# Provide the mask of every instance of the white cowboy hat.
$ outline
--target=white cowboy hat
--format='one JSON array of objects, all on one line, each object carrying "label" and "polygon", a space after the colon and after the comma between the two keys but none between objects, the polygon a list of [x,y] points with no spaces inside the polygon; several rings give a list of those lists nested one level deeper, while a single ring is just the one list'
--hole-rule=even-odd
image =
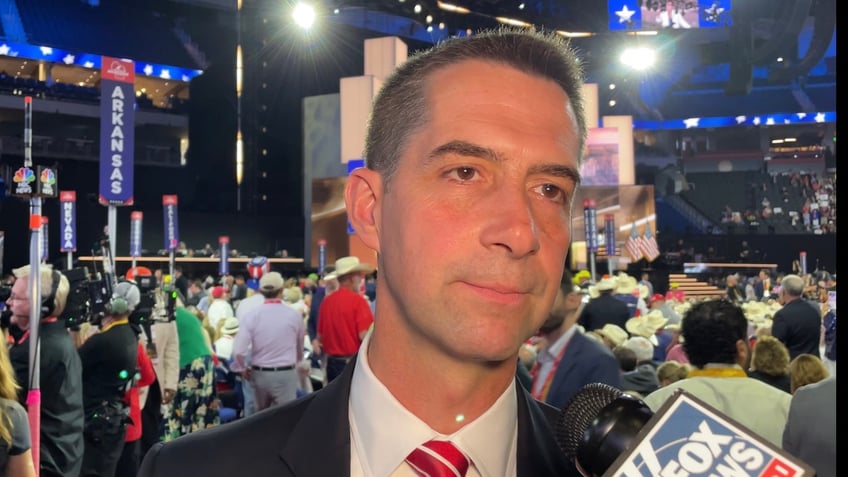
[{"label": "white cowboy hat", "polygon": [[335,263],[335,274],[338,278],[351,273],[360,272],[366,274],[372,273],[375,269],[373,265],[366,263],[360,263],[359,257],[351,256],[348,256],[337,259]]},{"label": "white cowboy hat", "polygon": [[614,324],[610,323],[606,324],[600,329],[595,330],[595,332],[608,339],[616,346],[620,346],[626,341],[629,336],[627,332],[619,326]]},{"label": "white cowboy hat", "polygon": [[629,295],[634,293],[637,290],[638,284],[637,280],[633,277],[623,273],[618,275],[617,282],[616,293]]},{"label": "white cowboy hat", "polygon": [[654,310],[643,316],[639,316],[629,319],[625,324],[626,330],[633,336],[641,336],[649,339],[655,335],[657,330],[665,326],[668,320],[664,316],[660,310]]},{"label": "white cowboy hat", "polygon": [[239,320],[234,317],[229,317],[225,319],[225,320],[223,325],[221,329],[221,333],[227,335],[233,335],[237,333],[239,329]]}]

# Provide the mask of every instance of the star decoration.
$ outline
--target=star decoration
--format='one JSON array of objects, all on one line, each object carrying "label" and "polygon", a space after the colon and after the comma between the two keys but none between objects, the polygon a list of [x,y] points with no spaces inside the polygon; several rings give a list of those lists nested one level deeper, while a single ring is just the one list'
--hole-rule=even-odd
[{"label": "star decoration", "polygon": [[759,117],[755,117],[753,120],[753,124],[757,126],[759,126],[761,123],[761,119]]},{"label": "star decoration", "polygon": [[53,53],[53,49],[50,47],[45,46],[41,46],[40,49],[41,53],[46,56],[49,55],[51,55]]},{"label": "star decoration", "polygon": [[170,79],[170,71],[167,69],[162,69],[161,73],[160,74],[160,78],[165,79]]},{"label": "star decoration", "polygon": [[741,116],[736,116],[735,119],[737,125],[744,123],[747,118],[745,117],[747,116],[739,115]]},{"label": "star decoration", "polygon": [[683,120],[686,129],[687,128],[697,128],[699,125],[700,118],[689,118]]},{"label": "star decoration", "polygon": [[826,122],[825,121],[825,114],[823,113],[817,113],[815,116],[815,122],[820,123]]},{"label": "star decoration", "polygon": [[66,64],[69,65],[74,63],[75,59],[75,56],[69,53],[61,60]]},{"label": "star decoration", "polygon": [[149,64],[148,64],[143,68],[143,72],[147,75],[150,76],[153,72],[153,66]]},{"label": "star decoration", "polygon": [[631,22],[631,17],[637,12],[630,10],[626,4],[624,4],[621,10],[614,12],[619,18],[619,23],[627,23]]},{"label": "star decoration", "polygon": [[10,48],[7,44],[3,43],[4,44],[0,45],[0,55],[9,55]]},{"label": "star decoration", "polygon": [[797,115],[798,119],[803,119],[805,118],[807,114],[804,112],[798,112]]},{"label": "star decoration", "polygon": [[775,123],[774,119],[772,117],[768,117],[766,120],[766,125],[774,125]]},{"label": "star decoration", "polygon": [[87,68],[92,68],[94,67],[94,63],[91,61],[87,61],[82,65]]}]

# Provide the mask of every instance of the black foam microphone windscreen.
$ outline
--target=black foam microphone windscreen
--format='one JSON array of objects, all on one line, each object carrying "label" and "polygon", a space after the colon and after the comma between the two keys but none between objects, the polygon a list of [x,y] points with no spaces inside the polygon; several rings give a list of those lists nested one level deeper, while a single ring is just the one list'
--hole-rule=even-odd
[{"label": "black foam microphone windscreen", "polygon": [[600,476],[607,470],[623,451],[629,448],[638,432],[654,414],[644,402],[609,385],[601,383],[591,383],[580,389],[562,410],[555,427],[556,438],[566,457],[574,461],[581,473],[588,476]]}]

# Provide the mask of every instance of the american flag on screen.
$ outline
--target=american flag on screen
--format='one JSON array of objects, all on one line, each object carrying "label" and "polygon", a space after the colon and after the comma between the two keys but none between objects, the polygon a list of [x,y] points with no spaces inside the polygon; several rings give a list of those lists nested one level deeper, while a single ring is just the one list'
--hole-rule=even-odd
[{"label": "american flag on screen", "polygon": [[650,224],[646,224],[644,233],[641,242],[641,246],[644,257],[650,263],[660,256],[660,253],[657,242],[651,231]]},{"label": "american flag on screen", "polygon": [[624,247],[632,262],[635,262],[642,259],[644,255],[643,250],[640,244],[641,240],[637,230],[635,222],[633,222],[630,234],[625,243]]}]

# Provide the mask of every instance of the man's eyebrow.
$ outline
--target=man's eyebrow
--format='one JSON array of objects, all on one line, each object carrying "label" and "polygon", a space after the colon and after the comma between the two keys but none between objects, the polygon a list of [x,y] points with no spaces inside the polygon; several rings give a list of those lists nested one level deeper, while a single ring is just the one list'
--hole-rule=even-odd
[{"label": "man's eyebrow", "polygon": [[492,149],[462,140],[453,140],[439,146],[433,150],[428,155],[428,162],[442,156],[449,154],[454,154],[464,156],[476,157],[495,162],[502,162],[504,157]]},{"label": "man's eyebrow", "polygon": [[581,184],[582,178],[578,169],[571,166],[555,164],[544,164],[542,165],[534,166],[530,168],[530,174],[534,174],[549,175],[564,178],[572,181],[577,185]]},{"label": "man's eyebrow", "polygon": [[[428,162],[432,161],[442,156],[449,154],[454,154],[462,156],[476,157],[495,162],[503,162],[503,155],[492,149],[462,140],[453,140],[439,146],[430,152],[427,157]],[[576,184],[580,184],[582,180],[581,174],[577,168],[571,166],[556,164],[544,164],[531,167],[530,174],[541,174],[568,179],[572,181]]]}]

